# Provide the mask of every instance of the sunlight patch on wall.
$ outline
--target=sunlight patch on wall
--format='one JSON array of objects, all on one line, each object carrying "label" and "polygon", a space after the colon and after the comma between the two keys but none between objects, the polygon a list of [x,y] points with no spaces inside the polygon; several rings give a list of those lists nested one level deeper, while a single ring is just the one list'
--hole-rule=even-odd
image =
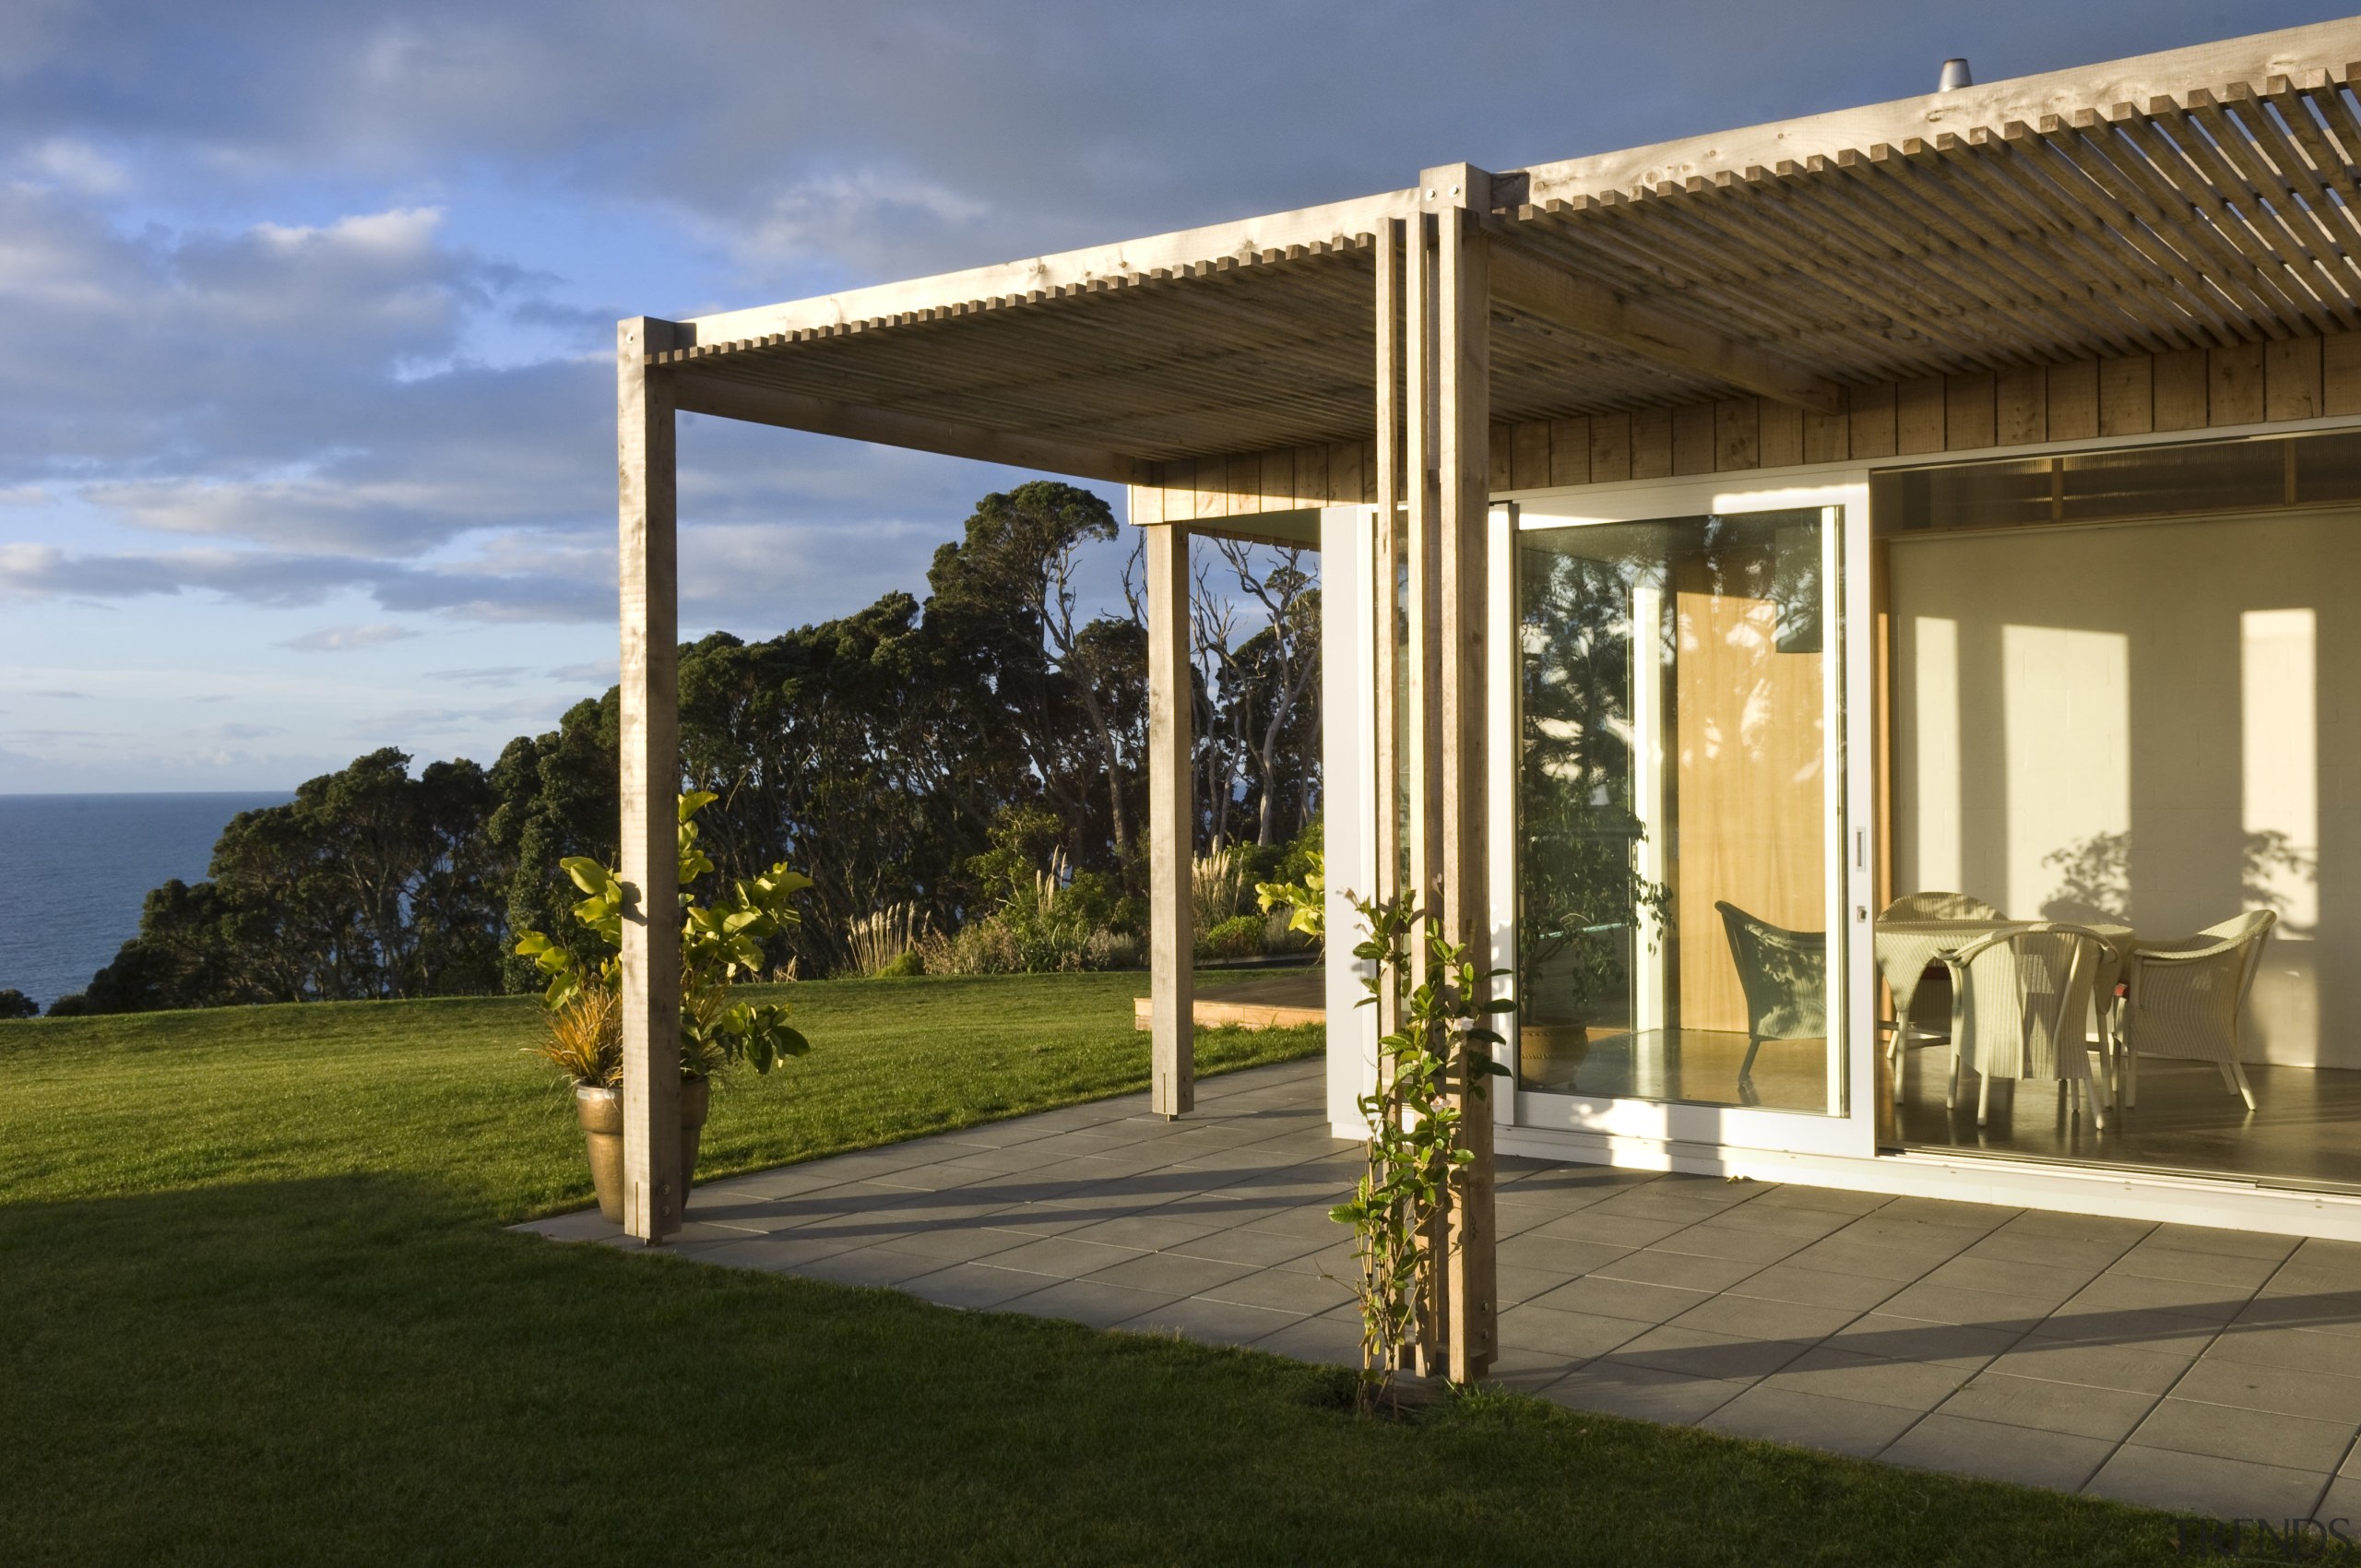
[{"label": "sunlight patch on wall", "polygon": [[2058,858],[2091,843],[2121,842],[2130,828],[2130,641],[2122,633],[2009,624],[2001,627],[2007,773],[2007,909],[2011,914],[2069,919],[2092,917],[2102,901],[2082,887]]},{"label": "sunlight patch on wall", "polygon": [[1954,619],[1922,616],[1915,618],[1914,636],[1916,657],[1913,671],[1916,731],[1916,889],[1951,890],[1964,889],[1961,733],[1960,729],[1958,624]]},{"label": "sunlight patch on wall", "polygon": [[2275,908],[2282,917],[2281,935],[2310,935],[2319,920],[2317,702],[2317,612],[2310,608],[2246,611],[2240,615],[2243,827],[2248,846],[2247,908]]}]

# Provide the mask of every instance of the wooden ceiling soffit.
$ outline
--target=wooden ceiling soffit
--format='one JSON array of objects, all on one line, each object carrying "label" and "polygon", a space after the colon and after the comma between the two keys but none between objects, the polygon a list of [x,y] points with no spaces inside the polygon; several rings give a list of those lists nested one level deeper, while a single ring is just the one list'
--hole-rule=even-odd
[{"label": "wooden ceiling soffit", "polygon": [[1566,272],[1508,240],[1508,225],[1490,224],[1493,238],[1489,281],[1494,300],[1576,334],[1664,365],[1706,376],[1738,388],[1821,413],[1833,413],[1843,406],[1839,385],[1780,355],[1722,334],[1659,306],[1629,297],[1608,285]]},{"label": "wooden ceiling soffit", "polygon": [[1152,483],[1150,465],[1134,456],[969,422],[851,405],[685,368],[675,370],[677,408],[681,410],[1129,485]]}]

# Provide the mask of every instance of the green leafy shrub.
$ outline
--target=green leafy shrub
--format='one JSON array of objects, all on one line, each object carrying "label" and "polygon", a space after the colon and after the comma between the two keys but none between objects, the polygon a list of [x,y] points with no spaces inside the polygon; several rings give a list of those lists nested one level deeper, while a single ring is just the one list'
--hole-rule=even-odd
[{"label": "green leafy shrub", "polygon": [[[1465,946],[1450,943],[1406,892],[1383,902],[1346,895],[1370,932],[1353,955],[1373,968],[1363,979],[1369,1006],[1389,996],[1398,1008],[1398,1026],[1379,1039],[1376,1088],[1356,1099],[1367,1128],[1366,1169],[1351,1199],[1331,1209],[1331,1218],[1352,1228],[1358,1275],[1353,1283],[1362,1319],[1361,1408],[1368,1412],[1392,1391],[1394,1370],[1413,1361],[1442,1295],[1449,1249],[1429,1240],[1448,1234],[1447,1218],[1475,1157],[1461,1138],[1460,1124],[1467,1114],[1485,1115],[1490,1077],[1508,1073],[1489,1053],[1503,1038],[1487,1025],[1490,1016],[1513,1010],[1513,1001],[1480,997],[1507,969],[1479,976]],[[1426,950],[1422,959],[1416,952],[1423,921]]]},{"label": "green leafy shrub", "polygon": [[1037,805],[1004,809],[993,826],[991,849],[967,862],[970,873],[993,906],[954,934],[922,931],[911,945],[919,966],[930,975],[1090,971],[1137,967],[1139,910],[1109,874],[1073,869],[1057,841],[1060,826],[1055,816]]},{"label": "green leafy shrub", "polygon": [[1315,818],[1288,848],[1275,879],[1255,884],[1258,908],[1272,917],[1266,944],[1269,949],[1324,945],[1325,886],[1321,822]]},{"label": "green leafy shrub", "polygon": [[1262,956],[1265,952],[1266,922],[1262,915],[1240,914],[1228,919],[1203,933],[1196,944],[1199,957],[1212,959],[1245,959]]}]

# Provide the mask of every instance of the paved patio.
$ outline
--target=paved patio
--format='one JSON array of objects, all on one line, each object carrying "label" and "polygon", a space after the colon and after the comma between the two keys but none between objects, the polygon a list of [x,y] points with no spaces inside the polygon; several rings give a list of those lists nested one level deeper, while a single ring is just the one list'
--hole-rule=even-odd
[{"label": "paved patio", "polygon": [[[2191,1512],[2274,1518],[2361,1516],[2361,1245],[1760,1183],[1503,1160],[1500,1190],[1502,1381],[1575,1407]],[[695,1190],[679,1255],[857,1285],[892,1287],[952,1307],[1029,1313],[1349,1364],[1357,1360],[1358,1324],[1345,1285],[1352,1261],[1326,1209],[1355,1179],[1359,1147],[1327,1134],[1317,1061],[1231,1075],[1199,1084],[1199,1112],[1171,1124],[1149,1118],[1140,1095],[715,1182]],[[560,1240],[622,1241],[593,1210],[522,1228]]]}]

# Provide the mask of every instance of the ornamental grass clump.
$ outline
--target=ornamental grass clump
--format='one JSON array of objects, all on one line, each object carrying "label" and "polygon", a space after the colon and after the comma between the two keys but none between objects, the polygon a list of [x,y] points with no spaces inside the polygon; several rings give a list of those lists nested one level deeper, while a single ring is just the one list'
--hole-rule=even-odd
[{"label": "ornamental grass clump", "polygon": [[[1377,1087],[1356,1101],[1367,1126],[1367,1167],[1351,1200],[1332,1209],[1331,1218],[1353,1228],[1358,1274],[1353,1284],[1363,1321],[1358,1408],[1370,1414],[1393,1396],[1394,1373],[1427,1351],[1432,1303],[1440,1301],[1450,1243],[1449,1209],[1475,1157],[1459,1137],[1464,1116],[1488,1098],[1489,1078],[1507,1073],[1489,1052],[1504,1038],[1482,1023],[1487,1016],[1513,1010],[1508,999],[1479,1000],[1480,981],[1465,945],[1450,943],[1406,893],[1381,903],[1346,895],[1370,932],[1353,956],[1372,965],[1363,1006],[1389,996],[1397,1004],[1401,1023],[1379,1041]],[[1414,985],[1411,955],[1419,925],[1425,925],[1425,961]]]},{"label": "ornamental grass clump", "polygon": [[618,992],[604,985],[578,987],[560,1004],[543,1009],[544,1039],[530,1050],[553,1064],[576,1084],[609,1087],[620,1085],[622,1074],[621,1005]]},{"label": "ornamental grass clump", "polygon": [[848,928],[848,944],[853,969],[866,979],[918,973],[915,955],[929,928],[913,902],[894,903],[851,921]]}]

